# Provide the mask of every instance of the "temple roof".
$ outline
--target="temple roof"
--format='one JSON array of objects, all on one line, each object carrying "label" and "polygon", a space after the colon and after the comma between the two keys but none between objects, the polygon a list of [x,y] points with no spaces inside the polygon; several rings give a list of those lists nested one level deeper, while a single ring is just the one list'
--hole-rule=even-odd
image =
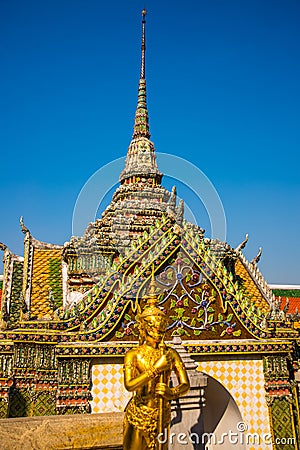
[{"label": "temple roof", "polygon": [[132,340],[134,336],[134,316],[145,293],[149,282],[149,274],[154,269],[160,303],[170,313],[170,339],[174,333],[180,333],[186,339],[210,339],[219,338],[226,339],[237,338],[262,340],[273,336],[273,322],[279,321],[282,325],[277,337],[285,338],[292,333],[289,321],[257,266],[262,251],[249,263],[241,251],[246,244],[248,237],[235,249],[225,242],[204,237],[204,230],[183,219],[183,202],[177,206],[176,187],[170,193],[161,184],[162,175],[157,166],[154,145],[150,140],[150,134],[146,95],[145,64],[145,9],[142,14],[142,44],[141,67],[133,135],[128,151],[125,167],[120,176],[121,183],[112,196],[112,200],[100,218],[88,225],[82,237],[73,237],[63,246],[44,243],[34,239],[21,218],[21,228],[24,235],[24,259],[15,255],[2,245],[5,255],[5,270],[2,303],[2,311],[8,329],[19,327],[32,333],[36,330],[43,330],[44,335],[60,333],[59,339],[66,339],[64,333],[79,341]]}]

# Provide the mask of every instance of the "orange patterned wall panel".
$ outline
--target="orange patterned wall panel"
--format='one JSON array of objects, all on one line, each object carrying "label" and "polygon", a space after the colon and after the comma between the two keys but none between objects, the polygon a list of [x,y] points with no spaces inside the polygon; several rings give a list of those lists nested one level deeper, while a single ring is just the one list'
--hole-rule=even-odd
[{"label": "orange patterned wall panel", "polygon": [[[34,249],[33,260],[32,279],[31,302],[31,315],[40,318],[51,313],[52,311],[49,299],[50,290],[53,294],[53,287],[51,284],[51,263],[54,259],[60,262],[58,269],[61,272],[61,250],[55,249]],[[60,274],[60,281],[61,279],[61,273]]]}]

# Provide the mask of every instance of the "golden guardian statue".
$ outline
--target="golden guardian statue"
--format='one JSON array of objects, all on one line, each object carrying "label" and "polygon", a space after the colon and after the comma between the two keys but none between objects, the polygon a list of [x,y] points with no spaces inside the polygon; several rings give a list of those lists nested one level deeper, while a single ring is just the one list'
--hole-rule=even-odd
[{"label": "golden guardian statue", "polygon": [[[125,387],[128,391],[133,392],[133,396],[125,408],[123,450],[167,450],[169,441],[165,437],[171,421],[171,410],[170,401],[184,395],[189,389],[189,380],[183,363],[177,351],[165,344],[164,337],[167,327],[167,317],[157,305],[154,277],[152,277],[150,288],[150,294],[147,298],[147,304],[141,313],[136,316],[139,333],[139,346],[128,351],[125,356],[124,367],[124,377]],[[178,385],[170,388],[170,380],[172,370],[177,375]]]}]

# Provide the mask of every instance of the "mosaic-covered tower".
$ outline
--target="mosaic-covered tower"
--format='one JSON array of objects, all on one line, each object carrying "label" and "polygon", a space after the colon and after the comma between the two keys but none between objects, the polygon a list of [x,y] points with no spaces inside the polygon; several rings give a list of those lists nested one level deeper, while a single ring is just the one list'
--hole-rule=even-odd
[{"label": "mosaic-covered tower", "polygon": [[[24,234],[24,257],[14,255],[4,244],[4,268],[1,307],[0,356],[0,417],[56,415],[122,411],[128,399],[122,380],[123,357],[125,352],[137,343],[135,314],[147,291],[153,269],[160,306],[166,310],[169,317],[168,340],[180,337],[182,350],[190,354],[197,366],[208,378],[204,416],[194,425],[200,434],[213,431],[219,437],[230,425],[234,431],[237,423],[243,422],[251,434],[270,436],[272,448],[281,449],[276,439],[295,439],[286,449],[297,449],[299,436],[299,322],[276,300],[258,267],[258,258],[248,261],[242,253],[246,241],[237,247],[205,237],[204,230],[184,220],[182,204],[177,205],[175,188],[170,194],[161,184],[162,176],[157,166],[154,147],[150,139],[146,94],[145,65],[145,10],[142,19],[142,58],[133,136],[128,151],[125,167],[120,176],[120,184],[103,216],[88,225],[83,237],[73,237],[64,246],[43,243],[33,237],[21,219],[21,227]],[[268,448],[269,443],[250,445],[240,447],[247,449]]]},{"label": "mosaic-covered tower", "polygon": [[150,138],[150,133],[147,104],[145,70],[145,16],[143,14],[142,29],[141,64],[138,91],[138,99],[134,122],[133,136],[129,146],[124,170],[120,173],[120,185],[113,194],[112,201],[103,213],[101,219],[89,224],[82,238],[73,238],[64,246],[64,260],[67,264],[68,270],[68,288],[76,290],[92,286],[95,279],[100,274],[105,272],[106,268],[119,254],[123,256],[129,245],[151,227],[165,214],[179,217],[182,215],[180,208],[176,208],[176,187],[171,194],[161,184],[163,174],[158,170],[154,145]]}]

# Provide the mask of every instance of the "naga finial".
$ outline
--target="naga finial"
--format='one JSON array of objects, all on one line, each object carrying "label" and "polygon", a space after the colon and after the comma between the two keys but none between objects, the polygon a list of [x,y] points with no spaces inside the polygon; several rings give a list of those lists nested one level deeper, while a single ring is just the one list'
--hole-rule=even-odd
[{"label": "naga finial", "polygon": [[7,247],[6,245],[1,242],[0,243],[0,250],[5,251]]},{"label": "naga finial", "polygon": [[25,234],[28,232],[29,232],[29,230],[25,225],[23,220],[23,216],[21,216],[20,219],[20,224],[22,232]]},{"label": "naga finial", "polygon": [[252,259],[250,263],[253,265],[258,263],[261,257],[262,253],[262,247],[260,247],[258,252],[256,256]]},{"label": "naga finial", "polygon": [[246,245],[247,244],[249,235],[247,233],[246,235],[244,241],[237,246],[235,250],[237,252],[241,251]]}]

